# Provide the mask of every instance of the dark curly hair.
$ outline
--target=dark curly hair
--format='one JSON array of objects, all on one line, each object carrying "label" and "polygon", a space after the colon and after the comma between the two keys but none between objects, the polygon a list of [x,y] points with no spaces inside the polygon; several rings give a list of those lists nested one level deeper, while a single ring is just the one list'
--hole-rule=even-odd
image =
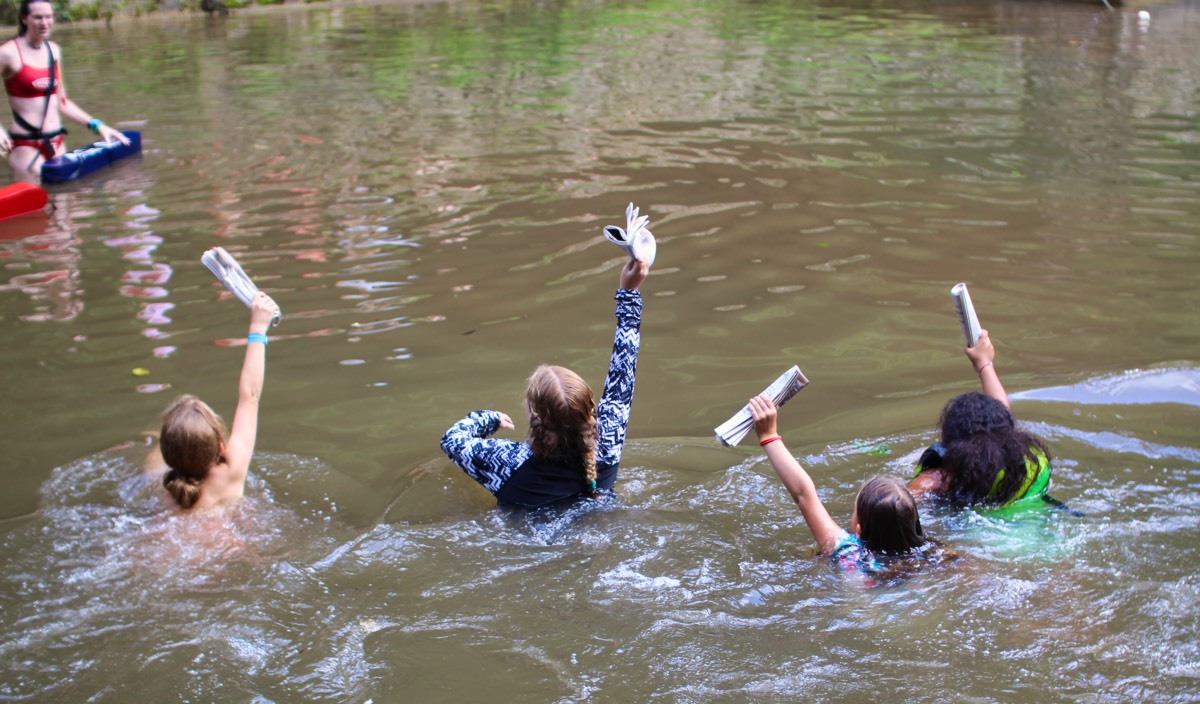
[{"label": "dark curly hair", "polygon": [[[1007,503],[1018,492],[1026,477],[1026,459],[1037,462],[1032,450],[1037,449],[1049,459],[1049,451],[1043,442],[1034,435],[1017,429],[1012,414],[1003,403],[982,393],[972,392],[954,397],[945,407],[939,421],[942,436],[941,443],[945,448],[944,465],[951,479],[947,497],[953,502],[964,505],[988,502]],[[1005,474],[993,495],[992,488],[1001,469]]]}]

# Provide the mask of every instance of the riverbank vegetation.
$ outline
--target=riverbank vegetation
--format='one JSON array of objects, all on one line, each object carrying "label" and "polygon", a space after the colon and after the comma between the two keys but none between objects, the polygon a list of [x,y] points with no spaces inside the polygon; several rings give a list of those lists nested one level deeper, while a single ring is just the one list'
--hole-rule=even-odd
[{"label": "riverbank vegetation", "polygon": [[[55,9],[57,19],[67,21],[109,19],[119,15],[139,16],[145,13],[164,11],[202,11],[210,13],[222,13],[250,5],[282,5],[287,0],[74,0],[50,0]],[[0,0],[0,25],[17,25],[19,9],[21,0]]]}]

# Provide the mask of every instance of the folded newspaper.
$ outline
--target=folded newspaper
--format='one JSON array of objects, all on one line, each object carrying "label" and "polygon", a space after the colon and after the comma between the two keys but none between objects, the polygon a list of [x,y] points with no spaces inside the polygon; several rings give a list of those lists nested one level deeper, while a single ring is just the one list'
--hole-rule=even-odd
[{"label": "folded newspaper", "polygon": [[639,216],[639,210],[631,202],[626,209],[627,225],[624,229],[617,226],[604,226],[604,233],[606,238],[626,251],[632,259],[645,261],[652,266],[656,255],[656,241],[651,231],[647,228],[649,217],[644,215]]},{"label": "folded newspaper", "polygon": [[951,288],[951,293],[967,347],[973,347],[979,339],[981,332],[981,327],[965,283],[959,283]]},{"label": "folded newspaper", "polygon": [[[250,307],[253,299],[259,289],[250,279],[236,260],[225,250],[221,247],[215,247],[203,253],[201,261],[221,284],[242,302],[245,306]],[[277,313],[272,320],[272,325],[276,325],[280,322],[281,314]]]},{"label": "folded newspaper", "polygon": [[[793,366],[776,379],[773,383],[764,390],[762,394],[772,399],[777,407],[782,406],[810,382],[803,374],[798,366]],[[729,447],[737,446],[753,426],[753,420],[748,404],[727,421],[715,429],[716,438],[724,445]]]}]

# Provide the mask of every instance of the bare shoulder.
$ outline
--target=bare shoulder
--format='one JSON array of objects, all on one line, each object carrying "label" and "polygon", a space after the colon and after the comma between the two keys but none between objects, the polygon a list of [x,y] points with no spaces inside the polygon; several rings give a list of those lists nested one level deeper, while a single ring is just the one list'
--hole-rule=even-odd
[{"label": "bare shoulder", "polygon": [[925,494],[943,494],[948,488],[948,477],[941,468],[924,470],[908,483],[908,488],[915,498]]},{"label": "bare shoulder", "polygon": [[6,69],[15,66],[18,60],[17,47],[16,49],[15,38],[0,43],[0,64]]},{"label": "bare shoulder", "polygon": [[204,482],[204,491],[207,500],[214,504],[223,503],[240,499],[244,493],[245,482],[249,463],[247,458],[244,464],[232,459],[219,463],[210,470],[208,478]]}]

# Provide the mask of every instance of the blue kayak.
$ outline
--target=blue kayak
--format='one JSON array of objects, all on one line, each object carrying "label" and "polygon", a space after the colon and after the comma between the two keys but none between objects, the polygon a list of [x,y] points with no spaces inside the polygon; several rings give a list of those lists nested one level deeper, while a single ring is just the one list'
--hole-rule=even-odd
[{"label": "blue kayak", "polygon": [[117,142],[109,143],[101,141],[72,151],[45,162],[42,167],[42,180],[48,182],[64,182],[82,177],[127,156],[140,152],[141,148],[141,136],[139,131],[122,131],[130,142],[129,146]]}]

